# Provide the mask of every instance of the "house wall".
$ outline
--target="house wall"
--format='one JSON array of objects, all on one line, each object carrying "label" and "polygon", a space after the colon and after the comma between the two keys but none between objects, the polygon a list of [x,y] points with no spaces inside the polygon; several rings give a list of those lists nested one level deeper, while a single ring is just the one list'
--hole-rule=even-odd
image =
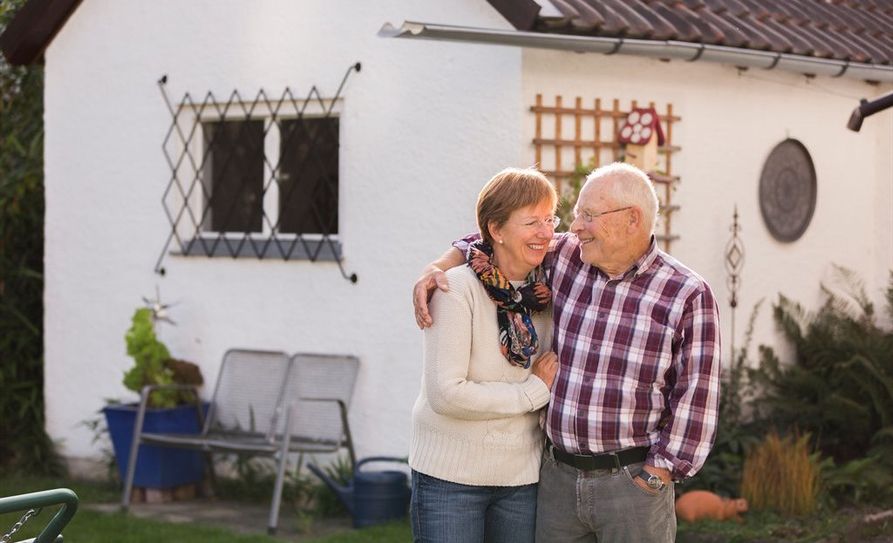
[{"label": "house wall", "polygon": [[[350,416],[359,455],[407,453],[409,417],[420,379],[422,334],[414,327],[409,288],[423,265],[442,252],[457,235],[474,229],[474,202],[480,186],[503,166],[532,164],[533,115],[528,111],[536,93],[574,97],[671,102],[682,121],[674,127],[674,142],[683,148],[674,158],[674,172],[683,178],[673,198],[682,208],[674,217],[675,254],[710,280],[722,305],[727,348],[730,325],[723,258],[733,206],[738,205],[747,253],[736,337],[739,346],[751,307],[764,298],[754,343],[776,343],[769,307],[780,292],[813,307],[820,300],[818,282],[829,279],[832,263],[844,264],[860,273],[877,299],[893,264],[893,112],[869,117],[858,135],[844,128],[856,100],[890,91],[858,82],[751,70],[742,74],[730,67],[439,42],[377,38],[382,23],[409,20],[509,29],[508,25],[485,1],[461,0],[445,3],[388,0],[371,3],[340,1],[159,0],[153,3],[92,0],[81,5],[46,52],[46,251],[45,332],[47,429],[70,460],[99,459],[99,448],[82,422],[95,417],[107,398],[136,399],[119,381],[130,364],[122,339],[133,310],[158,287],[177,326],[161,325],[160,334],[175,356],[199,363],[208,383],[213,383],[223,352],[232,347],[357,354],[362,363]],[[313,85],[332,97],[348,66],[359,60],[364,68],[351,76],[344,93],[340,155],[340,229],[345,271],[359,276],[357,285],[344,280],[334,263],[166,256],[164,278],[152,272],[170,229],[159,201],[171,174],[160,149],[171,120],[156,82],[165,73],[169,97],[240,94],[252,97],[261,88],[276,96],[287,86],[302,95]],[[818,176],[818,203],[812,223],[802,239],[788,245],[774,241],[762,223],[756,191],[763,161],[774,146],[788,136],[801,140],[811,152]]]},{"label": "house wall", "polygon": [[[136,399],[120,382],[129,364],[123,337],[134,309],[159,289],[177,326],[162,324],[159,334],[174,356],[199,363],[207,383],[213,383],[224,351],[236,347],[358,355],[362,363],[350,416],[359,455],[407,453],[410,413],[421,375],[421,335],[414,322],[409,289],[424,264],[443,252],[456,234],[473,229],[476,192],[493,173],[522,159],[521,53],[519,49],[379,38],[376,34],[383,23],[416,20],[507,29],[509,25],[487,3],[474,0],[444,2],[315,0],[246,0],[140,1],[92,0],[81,5],[46,52],[46,195],[45,386],[47,429],[65,456],[74,461],[99,459],[99,448],[82,422],[96,417],[107,398]],[[316,84],[324,97],[332,97],[349,65],[362,61],[362,71],[351,76],[344,92],[340,150],[340,230],[345,272],[359,275],[357,285],[344,279],[335,263],[166,256],[164,278],[152,272],[170,230],[160,202],[171,173],[160,150],[171,120],[156,81],[166,73],[168,95],[176,102],[187,92],[199,99],[209,91],[222,98],[235,89],[252,98],[262,88],[275,97],[287,86],[300,96]]]},{"label": "house wall", "polygon": [[[625,109],[633,99],[644,105],[654,100],[660,112],[667,102],[682,120],[673,126],[673,143],[682,149],[673,155],[673,173],[682,177],[672,198],[682,208],[672,216],[673,233],[682,237],[672,245],[672,253],[707,278],[722,307],[723,337],[727,353],[732,339],[724,254],[736,205],[746,254],[735,333],[736,346],[741,347],[748,320],[757,301],[764,300],[755,325],[753,345],[774,344],[786,352],[784,343],[779,341],[771,317],[771,307],[780,293],[813,309],[821,300],[819,282],[833,285],[833,265],[838,264],[856,271],[866,284],[869,295],[880,303],[893,265],[893,230],[891,204],[893,197],[893,111],[867,118],[858,134],[844,127],[859,98],[874,97],[890,91],[890,86],[872,86],[859,81],[819,77],[811,80],[791,73],[750,69],[740,73],[736,68],[712,63],[667,62],[619,55],[613,57],[525,49],[522,93],[525,106],[533,105],[536,93],[543,93],[544,103],[553,104],[555,95],[563,95],[564,104],[572,104],[577,95],[590,107],[596,97],[608,108],[615,97]],[[763,163],[775,145],[789,137],[801,141],[812,155],[817,177],[817,203],[811,223],[801,239],[791,243],[776,242],[764,224],[759,208],[758,189]],[[534,115],[527,112],[523,121],[526,161],[533,163]],[[544,168],[553,167],[544,159]]]}]

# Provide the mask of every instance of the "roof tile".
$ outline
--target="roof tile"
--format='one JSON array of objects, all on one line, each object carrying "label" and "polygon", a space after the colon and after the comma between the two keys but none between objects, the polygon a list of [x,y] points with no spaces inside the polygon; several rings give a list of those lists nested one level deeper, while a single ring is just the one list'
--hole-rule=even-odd
[{"label": "roof tile", "polygon": [[677,36],[673,39],[689,42],[702,42],[704,39],[704,34],[709,32],[709,27],[705,25],[699,25],[696,17],[692,16],[691,12],[683,6],[671,9],[660,3],[655,2],[653,8],[667,22],[675,27]]},{"label": "roof tile", "polygon": [[540,17],[534,31],[659,40],[672,40],[768,51],[873,64],[890,65],[893,60],[893,0],[551,0],[566,19],[558,21]]}]

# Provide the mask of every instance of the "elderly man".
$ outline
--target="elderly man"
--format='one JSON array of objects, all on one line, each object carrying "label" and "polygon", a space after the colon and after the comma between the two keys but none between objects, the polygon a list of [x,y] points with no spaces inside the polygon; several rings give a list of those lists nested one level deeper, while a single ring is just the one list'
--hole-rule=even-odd
[{"label": "elderly man", "polygon": [[[553,349],[559,354],[559,368],[544,423],[548,442],[541,468],[537,516],[537,542],[673,542],[675,537],[674,483],[694,475],[704,463],[715,437],[719,403],[720,347],[718,313],[712,291],[704,279],[659,248],[653,234],[659,203],[648,176],[631,165],[616,163],[593,170],[579,194],[570,234],[557,234],[545,263],[550,273],[554,307]],[[413,289],[418,326],[431,325],[426,299],[434,288],[448,289],[441,270],[462,264],[466,238],[428,267]]]}]

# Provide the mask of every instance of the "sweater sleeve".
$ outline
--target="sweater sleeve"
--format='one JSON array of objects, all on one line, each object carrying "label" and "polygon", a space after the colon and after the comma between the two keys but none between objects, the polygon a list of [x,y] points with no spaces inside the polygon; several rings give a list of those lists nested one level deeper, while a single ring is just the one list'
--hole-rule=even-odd
[{"label": "sweater sleeve", "polygon": [[[468,377],[471,362],[474,300],[468,283],[458,274],[451,274],[449,292],[436,292],[431,308],[434,325],[425,331],[425,385],[429,403],[435,412],[442,415],[465,420],[480,420],[511,417],[536,410],[547,404],[550,396],[548,388],[542,380],[531,374],[522,382],[512,383],[500,381],[471,381]],[[509,364],[503,358],[502,363]]]}]

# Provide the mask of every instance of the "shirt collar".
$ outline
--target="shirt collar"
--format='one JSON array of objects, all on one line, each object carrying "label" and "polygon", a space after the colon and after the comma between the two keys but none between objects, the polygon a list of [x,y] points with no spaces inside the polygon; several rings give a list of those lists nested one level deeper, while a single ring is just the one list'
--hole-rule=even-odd
[{"label": "shirt collar", "polygon": [[[651,237],[649,246],[645,253],[632,264],[630,268],[618,277],[617,280],[623,280],[629,278],[633,279],[638,277],[643,273],[649,269],[657,257],[659,252],[657,245],[655,236],[653,234]],[[605,274],[610,281],[610,277]]]},{"label": "shirt collar", "polygon": [[652,235],[650,240],[649,249],[632,265],[632,270],[634,270],[633,276],[637,277],[649,269],[657,257],[659,252],[656,241],[656,237]]}]

